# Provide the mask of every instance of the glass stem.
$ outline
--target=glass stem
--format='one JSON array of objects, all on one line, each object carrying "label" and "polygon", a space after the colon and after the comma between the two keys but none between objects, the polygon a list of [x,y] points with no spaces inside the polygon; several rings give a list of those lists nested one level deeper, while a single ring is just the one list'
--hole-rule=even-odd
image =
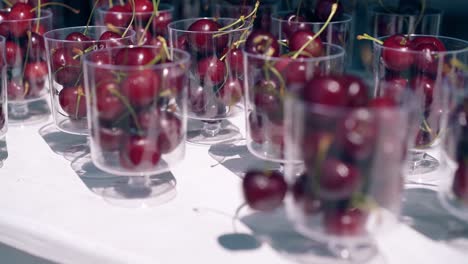
[{"label": "glass stem", "polygon": [[222,120],[216,120],[212,121],[203,121],[203,134],[204,134],[210,137],[214,137],[214,136],[218,135],[221,130]]}]

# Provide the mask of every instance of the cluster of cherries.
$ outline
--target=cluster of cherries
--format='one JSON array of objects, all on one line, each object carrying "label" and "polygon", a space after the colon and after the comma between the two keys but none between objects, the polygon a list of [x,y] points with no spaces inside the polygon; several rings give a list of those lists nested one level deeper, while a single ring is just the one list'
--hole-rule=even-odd
[{"label": "cluster of cherries", "polygon": [[385,71],[385,78],[379,88],[384,94],[400,94],[408,89],[412,89],[422,101],[423,114],[421,121],[420,129],[417,134],[415,143],[417,147],[423,147],[430,146],[438,137],[442,112],[440,103],[433,99],[439,91],[436,86],[438,68],[441,64],[445,67],[450,67],[446,57],[438,54],[445,52],[446,48],[443,42],[436,37],[432,36],[422,36],[410,37],[400,34],[396,34],[385,39],[385,41],[378,43],[382,45],[380,61]]},{"label": "cluster of cherries", "polygon": [[6,38],[5,48],[8,80],[7,87],[8,95],[8,99],[13,101],[39,97],[44,94],[46,82],[48,77],[48,70],[46,60],[46,55],[43,36],[46,30],[45,26],[40,24],[40,18],[36,16],[36,11],[41,7],[35,7],[27,3],[17,2],[7,11],[0,11],[0,34]]},{"label": "cluster of cherries", "polygon": [[51,56],[50,60],[50,64],[52,75],[54,94],[58,94],[58,102],[61,108],[71,120],[78,120],[86,117],[86,101],[83,83],[82,61],[83,55],[90,52],[99,49],[127,45],[131,44],[129,40],[125,40],[123,34],[115,31],[104,31],[97,40],[85,31],[81,32],[72,32],[64,36],[64,41],[54,41],[54,44],[51,43],[50,52]]},{"label": "cluster of cherries", "polygon": [[[243,96],[243,51],[235,40],[240,40],[245,29],[236,31],[236,33],[231,33],[229,28],[225,27],[218,22],[208,18],[202,18],[192,23],[183,35],[178,36],[174,46],[190,53],[194,62],[191,71],[191,83],[189,91],[189,100],[188,105],[190,112],[196,116],[209,119],[213,118],[226,117],[229,113],[229,107],[234,105],[240,102]],[[229,37],[228,34],[234,34]]]},{"label": "cluster of cherries", "polygon": [[168,63],[170,61],[164,49],[154,49],[154,47],[124,47],[111,54],[106,50],[98,50],[89,55],[92,61],[98,65],[100,64],[122,66],[143,66],[132,70],[118,69],[113,70],[96,66],[90,79],[89,87],[95,87],[96,93],[92,103],[96,108],[97,128],[92,128],[95,141],[104,153],[118,151],[120,164],[123,168],[136,171],[144,171],[152,168],[160,162],[161,156],[171,152],[179,146],[183,140],[182,121],[175,113],[177,107],[174,103],[181,94],[184,86],[184,69],[152,69],[147,66]]},{"label": "cluster of cherries", "polygon": [[111,27],[121,27],[125,28],[130,26],[136,32],[138,41],[136,43],[143,44],[160,46],[162,45],[160,37],[166,37],[168,33],[167,26],[173,20],[171,10],[154,10],[160,6],[155,6],[154,1],[148,0],[132,0],[125,3],[106,8],[102,7],[98,12],[98,15],[103,15],[97,21],[97,23]]},{"label": "cluster of cherries", "polygon": [[[306,82],[301,96],[305,104],[303,126],[303,134],[300,140],[300,144],[305,170],[289,188],[281,174],[277,172],[249,171],[244,177],[243,188],[246,201],[253,208],[259,210],[271,210],[279,206],[288,191],[292,193],[296,209],[304,216],[321,217],[324,229],[327,233],[340,236],[348,236],[359,235],[365,232],[365,227],[372,202],[365,196],[370,192],[371,178],[371,164],[378,164],[385,167],[389,174],[378,179],[401,177],[398,172],[403,161],[406,148],[404,140],[395,136],[401,128],[391,124],[401,123],[400,117],[394,111],[400,102],[389,96],[370,99],[367,85],[357,77],[349,75],[319,75]],[[307,105],[325,109],[312,110]],[[379,169],[379,173],[386,173]]]}]

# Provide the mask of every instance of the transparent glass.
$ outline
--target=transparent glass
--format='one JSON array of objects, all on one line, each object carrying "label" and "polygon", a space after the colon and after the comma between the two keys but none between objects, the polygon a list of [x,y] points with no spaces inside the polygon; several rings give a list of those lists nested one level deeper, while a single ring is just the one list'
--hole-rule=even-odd
[{"label": "transparent glass", "polygon": [[[379,254],[374,239],[377,234],[388,231],[398,223],[403,189],[403,172],[408,141],[408,136],[411,132],[412,116],[410,104],[404,103],[400,106],[382,107],[343,108],[304,102],[300,97],[288,97],[286,101],[285,114],[287,120],[285,145],[286,153],[286,167],[294,166],[294,162],[303,161],[305,170],[302,175],[291,174],[286,170],[286,177],[291,186],[291,193],[286,197],[285,204],[288,217],[298,232],[322,245],[327,253],[319,257],[327,259],[329,264],[340,260],[340,263],[364,263]],[[347,144],[357,135],[364,136],[367,142],[362,149],[354,148],[352,144]]]},{"label": "transparent glass", "polygon": [[270,57],[244,52],[245,84],[246,106],[245,104],[247,146],[250,152],[259,158],[282,163],[286,162],[284,152],[284,137],[285,127],[284,103],[287,94],[297,92],[316,74],[338,74],[343,72],[344,66],[345,51],[340,46],[324,43],[325,54],[321,57],[309,58],[301,58],[294,60],[288,57]]},{"label": "transparent glass", "polygon": [[43,40],[43,34],[52,29],[52,13],[47,10],[41,10],[41,16],[32,19],[14,20],[3,20],[0,27],[0,35],[6,37],[6,49],[8,50],[6,59],[8,107],[9,123],[23,125],[45,121],[49,116],[50,112],[47,103],[46,97],[49,87],[48,71],[46,60],[47,59]]},{"label": "transparent glass", "polygon": [[[246,38],[251,27],[247,26],[240,28],[228,29],[221,32],[210,32],[188,31],[190,25],[202,18],[192,18],[173,22],[169,24],[170,46],[186,50],[193,57],[189,72],[189,95],[188,106],[190,122],[188,141],[193,143],[210,145],[222,142],[240,136],[238,128],[232,125],[227,125],[223,121],[240,114],[243,110],[243,87],[244,75],[242,62],[232,59],[228,56],[223,55],[236,46],[236,42]],[[233,23],[237,19],[229,18],[216,18],[215,21],[224,27]],[[243,48],[240,43],[239,49]],[[242,60],[241,56],[237,57]]]},{"label": "transparent glass", "polygon": [[5,41],[6,39],[2,36],[0,36],[0,54],[2,54],[2,56],[0,56],[0,139],[4,137],[8,129],[7,103],[7,99],[6,80],[7,79],[6,72],[6,62],[4,54],[5,54]]},{"label": "transparent glass", "polygon": [[[92,51],[108,47],[125,46],[133,44],[136,40],[135,31],[129,30],[123,38],[100,39],[103,33],[108,32],[108,28],[104,26],[81,26],[79,27],[71,27],[52,30],[44,34],[48,65],[50,74],[50,81],[51,85],[50,94],[53,118],[57,128],[62,131],[67,133],[81,135],[87,135],[88,131],[86,115],[86,95],[84,91],[82,61],[83,55]],[[66,37],[73,33],[81,33],[89,37],[89,40],[67,40]],[[112,30],[120,35],[124,34],[125,28],[115,28]]]},{"label": "transparent glass", "polygon": [[[183,159],[185,155],[186,121],[187,115],[187,73],[190,63],[189,53],[175,49],[170,50],[170,56],[159,63],[147,65],[115,65],[112,60],[117,57],[124,61],[131,60],[133,52],[160,54],[160,49],[154,46],[139,46],[137,47],[125,47],[107,48],[87,54],[84,59],[84,70],[86,94],[90,135],[91,158],[95,166],[105,172],[118,176],[127,176],[129,181],[117,183],[112,187],[103,191],[102,195],[112,201],[141,200],[146,206],[161,197],[161,189],[174,188],[175,181],[166,181],[167,175],[172,167]],[[155,184],[152,174],[158,179]]]},{"label": "transparent glass", "polygon": [[[435,172],[443,162],[440,152],[440,140],[447,129],[443,118],[447,115],[452,91],[458,89],[462,82],[446,82],[450,78],[456,76],[460,65],[466,65],[468,61],[468,42],[448,37],[436,36],[444,45],[447,51],[435,52],[407,50],[401,51],[395,48],[389,48],[377,43],[374,44],[374,72],[375,94],[380,95],[398,93],[405,90],[410,90],[416,93],[416,99],[419,105],[420,128],[413,141],[415,145],[408,158],[407,179],[410,183],[421,184],[437,184],[441,179],[441,175]],[[418,37],[434,37],[423,35],[412,35],[410,39]],[[381,40],[386,40],[384,36]]]},{"label": "transparent glass", "polygon": [[[172,5],[166,4],[159,4],[158,15],[152,18],[153,12],[137,12],[131,27],[136,33],[137,43],[141,45],[155,45],[160,46],[162,45],[161,40],[156,37],[161,36],[167,39],[168,32],[167,25],[172,22],[174,9]],[[104,26],[108,26],[110,30],[114,27],[128,27],[131,21],[132,16],[132,12],[123,12],[110,10],[108,6],[96,8],[95,20],[94,21],[95,25]],[[150,23],[148,30],[144,31],[149,22]]]}]

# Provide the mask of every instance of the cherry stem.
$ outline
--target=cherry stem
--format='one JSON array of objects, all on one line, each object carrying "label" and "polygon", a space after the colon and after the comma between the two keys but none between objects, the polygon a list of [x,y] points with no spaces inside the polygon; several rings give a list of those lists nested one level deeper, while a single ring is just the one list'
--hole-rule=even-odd
[{"label": "cherry stem", "polygon": [[81,100],[81,97],[84,97],[85,95],[83,91],[81,86],[79,87],[78,88],[78,92],[77,99],[76,103],[77,101],[75,108],[75,119],[78,119],[79,108]]},{"label": "cherry stem", "polygon": [[[23,67],[21,76],[24,78],[25,70],[27,64],[28,58],[29,60],[29,55],[31,47],[31,31],[27,31],[28,42],[27,45],[26,54]],[[29,90],[29,86],[27,85],[25,85],[24,97],[25,96],[28,94]]]},{"label": "cherry stem", "polygon": [[138,121],[138,119],[137,115],[135,111],[126,97],[121,94],[117,89],[113,88],[109,88],[109,92],[113,95],[115,96],[126,106],[132,117],[139,132],[140,130],[141,132],[141,127]]},{"label": "cherry stem", "polygon": [[165,57],[168,58],[170,57],[169,51],[166,39],[164,37],[160,36],[159,36],[156,38],[160,41],[161,41],[163,48],[164,54],[165,52]]},{"label": "cherry stem", "polygon": [[426,8],[426,0],[421,0],[421,11],[413,27],[411,27],[408,33],[408,38],[413,34],[415,33],[417,27],[420,23],[421,22],[425,12]]},{"label": "cherry stem", "polygon": [[[36,32],[39,32],[40,23],[41,13],[41,8],[38,8],[37,12],[37,16],[38,22],[36,24]],[[41,6],[41,0],[38,0],[38,6]]]},{"label": "cherry stem", "polygon": [[454,67],[459,69],[465,72],[468,72],[468,66],[456,58],[452,58],[450,62]]},{"label": "cherry stem", "polygon": [[148,33],[149,28],[153,21],[155,17],[157,17],[159,14],[158,8],[159,6],[160,0],[154,0],[152,1],[153,5],[153,11],[150,18],[149,19],[139,40],[138,43],[138,45],[142,45],[147,31]]},{"label": "cherry stem", "polygon": [[298,21],[299,13],[300,13],[300,9],[302,5],[302,2],[304,1],[300,0],[299,1],[296,13],[296,21]]},{"label": "cherry stem", "polygon": [[96,8],[97,7],[99,2],[101,1],[99,0],[95,0],[95,2],[93,6],[90,14],[87,21],[85,29],[83,33],[85,35],[86,35],[93,16]]},{"label": "cherry stem", "polygon": [[135,4],[134,0],[130,0],[132,4],[132,16],[129,24],[125,30],[122,35],[122,37],[125,37],[132,25],[134,21],[136,13],[135,8]]},{"label": "cherry stem", "polygon": [[306,48],[309,45],[325,30],[333,18],[337,10],[338,6],[338,4],[336,3],[334,3],[331,8],[331,11],[329,16],[322,27],[321,27],[319,31],[302,46],[292,57],[292,59],[297,59],[297,58]]},{"label": "cherry stem", "polygon": [[79,14],[80,12],[80,10],[78,9],[76,9],[66,4],[58,2],[47,2],[49,3],[45,3],[41,6],[38,6],[31,9],[30,12],[33,12],[37,10],[38,9],[49,6],[60,6],[65,8],[76,14]]},{"label": "cherry stem", "polygon": [[242,23],[246,20],[256,15],[257,12],[260,4],[260,1],[257,0],[255,4],[254,8],[251,13],[250,13],[246,16],[242,15],[234,22],[224,27],[219,29],[218,31],[224,31],[240,23]]},{"label": "cherry stem", "polygon": [[371,36],[366,33],[362,35],[358,35],[357,38],[357,40],[368,40],[373,41],[381,45],[385,44],[384,43],[383,41],[378,39]]},{"label": "cherry stem", "polygon": [[289,47],[288,42],[287,44],[287,40],[278,40],[278,44],[279,44],[285,47]]},{"label": "cherry stem", "polygon": [[111,0],[109,0],[109,8],[112,8],[113,6],[113,1]]},{"label": "cherry stem", "polygon": [[4,3],[9,7],[11,7],[13,5],[10,1],[6,0],[3,0]]},{"label": "cherry stem", "polygon": [[314,181],[312,181],[312,187],[313,189],[317,194],[320,190],[319,178],[321,175],[321,170],[322,170],[321,166],[325,160],[326,158],[333,141],[333,135],[327,134],[327,136],[325,136],[319,140],[318,149],[318,154],[316,159],[315,160],[315,177],[313,177]]}]

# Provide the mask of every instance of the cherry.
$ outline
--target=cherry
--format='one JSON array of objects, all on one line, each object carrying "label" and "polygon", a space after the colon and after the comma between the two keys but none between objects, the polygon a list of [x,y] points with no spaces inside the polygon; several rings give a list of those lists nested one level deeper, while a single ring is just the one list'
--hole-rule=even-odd
[{"label": "cherry", "polygon": [[[134,7],[137,18],[137,19],[141,20],[145,20],[149,19],[154,9],[153,8],[153,4],[151,1],[147,0],[134,0]],[[130,0],[127,4],[127,9],[132,10],[133,10],[133,5],[131,1]],[[142,13],[147,13],[145,14],[140,14]]]},{"label": "cherry", "polygon": [[226,61],[228,62],[230,70],[233,75],[242,75],[244,70],[243,67],[243,51],[239,48],[232,48],[225,50],[222,55],[226,55]]},{"label": "cherry", "polygon": [[37,33],[33,32],[31,32],[30,42],[29,57],[30,60],[41,60],[39,59],[46,57],[44,56],[45,52],[45,44],[43,36]]},{"label": "cherry", "polygon": [[243,191],[245,199],[248,205],[253,209],[261,211],[270,211],[280,206],[287,191],[287,185],[282,175],[276,171],[271,171],[267,172],[254,170],[248,170],[246,173],[242,183]]},{"label": "cherry", "polygon": [[458,162],[458,167],[456,171],[454,176],[454,180],[452,186],[452,190],[458,199],[459,199],[464,203],[468,203],[468,169],[464,160],[462,160]]},{"label": "cherry", "polygon": [[264,129],[265,125],[264,125],[266,121],[264,116],[259,113],[255,112],[251,112],[248,117],[249,129],[249,134],[251,139],[255,142],[259,144],[263,144],[266,141]]},{"label": "cherry", "polygon": [[[290,51],[299,51],[308,41],[314,37],[315,33],[309,30],[300,30],[292,34],[288,42]],[[320,38],[316,38],[309,44],[308,44],[301,55],[302,56],[306,55],[306,57],[321,57],[324,53],[324,49],[323,44]]]},{"label": "cherry", "polygon": [[99,118],[106,120],[110,120],[111,121],[116,119],[125,111],[125,107],[120,99],[114,94],[119,92],[119,84],[112,79],[108,79],[98,83],[96,89],[96,102],[98,113]]},{"label": "cherry", "polygon": [[225,82],[222,87],[218,90],[218,95],[220,99],[225,105],[230,106],[234,105],[240,102],[242,98],[243,94],[243,87],[240,81],[231,77],[225,81]]},{"label": "cherry", "polygon": [[144,106],[150,104],[155,99],[159,92],[160,88],[160,77],[153,71],[148,69],[146,70],[142,70],[131,72],[128,75],[121,85],[122,94],[127,97],[131,104],[137,106]]},{"label": "cherry", "polygon": [[360,160],[368,159],[373,152],[377,137],[378,127],[377,129],[376,116],[372,112],[365,108],[360,108],[349,112],[339,126],[338,130],[340,135],[338,139],[347,153],[355,159]]},{"label": "cherry", "polygon": [[379,89],[381,92],[382,96],[391,98],[400,99],[401,99],[404,94],[405,91],[408,87],[408,81],[406,78],[400,77],[394,77],[387,80],[383,80],[380,84]]},{"label": "cherry", "polygon": [[424,100],[424,103],[426,108],[430,106],[431,105],[433,101],[433,97],[435,86],[435,82],[430,78],[424,75],[419,75],[410,81],[410,86],[419,96],[423,96]]},{"label": "cherry", "polygon": [[30,27],[30,23],[28,20],[34,19],[34,12],[31,12],[32,6],[26,3],[17,2],[11,7],[10,11],[7,16],[7,21],[16,21],[9,29],[13,36],[18,38],[24,36],[26,32]]},{"label": "cherry", "polygon": [[12,41],[6,41],[5,43],[5,47],[6,61],[8,65],[13,67],[21,65],[23,60],[23,52],[20,46],[16,43]]},{"label": "cherry", "polygon": [[226,70],[224,62],[215,57],[207,57],[200,60],[197,65],[197,72],[201,81],[215,85],[221,84],[224,80],[225,74],[226,74]]},{"label": "cherry", "polygon": [[313,78],[305,85],[304,92],[304,99],[309,102],[331,106],[345,106],[348,101],[348,91],[344,87],[342,83],[338,77],[329,75],[327,76],[317,76]]},{"label": "cherry", "polygon": [[255,107],[258,111],[260,111],[269,115],[273,114],[280,110],[282,105],[281,100],[278,95],[277,85],[274,81],[270,80],[260,80],[254,87],[254,97],[253,99]]},{"label": "cherry", "polygon": [[297,31],[301,30],[305,30],[309,29],[307,24],[303,22],[307,22],[307,21],[305,17],[301,15],[297,15],[297,13],[291,13],[287,15],[283,18],[283,19],[287,21],[286,23],[282,23],[281,26],[285,37],[288,38],[294,33]]},{"label": "cherry", "polygon": [[303,213],[310,215],[318,213],[322,208],[322,202],[316,197],[311,189],[311,184],[307,174],[303,174],[297,178],[293,185],[292,189],[294,201],[296,206],[300,207]]},{"label": "cherry", "polygon": [[60,90],[59,95],[59,103],[62,109],[68,114],[70,118],[74,119],[78,119],[86,117],[86,101],[83,88],[80,86],[73,87],[67,87]]},{"label": "cherry", "polygon": [[319,177],[320,187],[320,196],[330,199],[347,199],[357,190],[360,185],[361,181],[361,177],[360,173],[358,169],[352,165],[336,159],[332,158],[325,160],[321,168],[321,173]]},{"label": "cherry", "polygon": [[176,48],[187,51],[189,46],[189,39],[187,34],[183,34],[178,37],[174,44],[175,48]]},{"label": "cherry", "polygon": [[384,108],[389,108],[394,107],[398,104],[397,103],[394,98],[390,97],[379,97],[372,99],[369,103],[369,107],[374,108],[379,108],[383,109]]},{"label": "cherry", "polygon": [[391,36],[384,41],[383,44],[382,58],[384,63],[386,67],[392,70],[399,71],[403,71],[407,69],[412,65],[414,61],[414,57],[411,51],[410,44],[410,40],[405,36],[400,34],[396,34]]},{"label": "cherry", "polygon": [[171,12],[159,11],[159,15],[155,17],[152,24],[152,29],[154,33],[154,34],[158,35],[165,36],[168,34],[168,25],[172,20],[172,16]]},{"label": "cherry", "polygon": [[121,34],[111,31],[106,31],[102,33],[99,39],[99,41],[103,46],[104,47],[115,47],[125,45],[129,45],[128,41],[123,40]]},{"label": "cherry", "polygon": [[260,55],[264,55],[270,57],[276,57],[279,55],[280,49],[279,45],[277,41],[273,35],[269,31],[256,30],[251,33],[247,39],[245,45],[245,50],[249,53]]},{"label": "cherry", "polygon": [[160,113],[159,126],[158,146],[162,154],[166,154],[171,152],[181,143],[183,138],[182,131],[182,121],[172,112],[165,111]]},{"label": "cherry", "polygon": [[160,161],[161,155],[156,143],[155,139],[147,137],[141,136],[129,136],[124,139],[123,146],[119,153],[120,164],[124,168],[131,170],[148,170],[154,168],[156,164]]},{"label": "cherry", "polygon": [[[58,69],[54,74],[54,80],[59,84],[63,86],[73,86],[77,81],[78,76],[80,76],[81,68],[74,66],[70,67],[63,67]],[[80,83],[80,81],[77,82]]]},{"label": "cherry", "polygon": [[140,26],[135,26],[134,29],[136,33],[137,39],[141,46],[142,45],[148,45],[148,44],[153,38],[153,36],[150,31],[146,30],[145,29],[144,27]]},{"label": "cherry", "polygon": [[66,36],[64,40],[76,42],[81,42],[92,41],[93,39],[91,37],[87,36],[80,32],[72,32]]},{"label": "cherry", "polygon": [[104,23],[107,25],[112,25],[115,27],[127,27],[129,23],[131,18],[131,14],[129,13],[133,12],[127,8],[129,7],[122,5],[114,5],[113,7],[109,8],[109,9],[106,13],[104,19]]},{"label": "cherry", "polygon": [[281,58],[285,58],[284,59],[277,61],[274,66],[281,74],[285,80],[287,84],[291,85],[295,83],[298,84],[302,84],[306,82],[309,78],[309,76],[313,74],[313,71],[311,72],[306,62],[294,60],[286,55],[282,55]]},{"label": "cherry", "polygon": [[100,147],[103,151],[115,151],[119,149],[125,133],[121,128],[110,128],[102,127],[103,126],[99,127],[98,137],[99,139],[98,143]]},{"label": "cherry", "polygon": [[52,71],[55,71],[59,69],[64,67],[71,66],[79,67],[81,66],[79,58],[74,58],[75,54],[72,53],[72,51],[66,48],[59,48],[52,52],[51,65]]},{"label": "cherry", "polygon": [[141,47],[134,47],[130,48],[120,49],[115,56],[114,61],[115,65],[127,65],[132,66],[143,65],[147,65],[153,62],[156,57],[158,52],[154,52],[154,50],[149,48]]},{"label": "cherry", "polygon": [[302,139],[301,146],[302,144],[302,157],[306,164],[310,164],[315,165],[317,161],[322,161],[317,159],[324,157],[328,153],[330,146],[333,141],[334,137],[334,133],[332,133],[315,129],[314,128],[311,132],[306,132]]},{"label": "cherry", "polygon": [[368,87],[361,78],[351,75],[343,75],[341,79],[344,88],[347,92],[348,99],[347,106],[352,107],[363,107],[368,105],[369,99],[369,89]]},{"label": "cherry", "polygon": [[349,209],[326,210],[324,216],[324,227],[327,233],[337,236],[354,236],[359,235],[364,233],[367,220],[367,213],[359,208],[347,208]]},{"label": "cherry", "polygon": [[190,31],[190,43],[194,48],[196,50],[203,53],[211,51],[215,48],[218,50],[221,50],[226,47],[228,39],[227,40],[227,35],[214,36],[215,33],[219,31],[222,27],[220,24],[210,19],[203,18],[205,19],[200,19],[191,24],[187,30]]},{"label": "cherry", "polygon": [[418,69],[423,72],[436,73],[440,61],[440,57],[435,53],[446,52],[445,44],[436,37],[428,36],[420,36],[413,39],[410,46],[412,50],[418,52],[415,56],[415,64]]},{"label": "cherry", "polygon": [[334,17],[339,19],[342,16],[343,12],[343,6],[339,0],[320,0],[316,3],[315,10],[315,16],[319,21],[324,22],[327,20],[330,14],[332,9],[332,5],[336,3],[338,5],[336,13]]},{"label": "cherry", "polygon": [[25,65],[24,73],[24,77],[26,81],[29,86],[29,90],[28,94],[34,96],[38,96],[43,89],[45,85],[46,80],[48,77],[48,70],[47,63],[43,61],[36,62],[30,62]]},{"label": "cherry", "polygon": [[24,93],[28,92],[25,90],[25,87],[19,81],[15,80],[10,80],[7,85],[7,90],[8,100],[18,100],[25,99],[23,98],[27,95]]}]

